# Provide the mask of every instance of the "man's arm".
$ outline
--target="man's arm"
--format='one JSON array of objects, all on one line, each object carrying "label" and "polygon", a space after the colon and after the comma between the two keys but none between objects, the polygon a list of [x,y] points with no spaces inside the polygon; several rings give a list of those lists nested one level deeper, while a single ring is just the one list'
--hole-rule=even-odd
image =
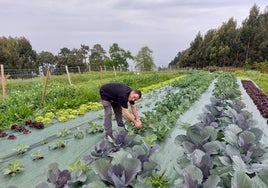
[{"label": "man's arm", "polygon": [[[136,117],[134,113],[133,115],[135,116],[133,117],[127,108],[123,108],[122,106],[122,112],[124,116],[125,117],[130,121],[134,123],[134,124],[137,128],[141,128],[141,121],[138,119],[136,119],[137,115]],[[137,111],[136,112],[137,114]]]},{"label": "man's arm", "polygon": [[137,109],[135,105],[130,105],[131,107],[132,114],[134,115],[135,119],[136,120],[140,120],[140,119],[138,115]]}]

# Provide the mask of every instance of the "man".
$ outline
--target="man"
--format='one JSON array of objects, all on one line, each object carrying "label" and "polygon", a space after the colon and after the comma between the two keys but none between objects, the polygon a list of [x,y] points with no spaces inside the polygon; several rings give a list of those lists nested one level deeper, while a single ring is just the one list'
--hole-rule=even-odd
[{"label": "man", "polygon": [[[104,85],[100,88],[100,94],[102,105],[103,103],[105,117],[104,124],[104,128],[106,137],[111,136],[109,137],[113,138],[112,131],[112,109],[113,109],[117,123],[119,127],[124,127],[125,129],[125,126],[122,119],[122,115],[134,124],[136,128],[141,128],[142,126],[142,122],[141,122],[134,102],[141,98],[141,91],[137,90],[133,90],[127,86],[121,83],[109,83]],[[128,103],[130,104],[131,108],[131,113],[128,109]]]}]

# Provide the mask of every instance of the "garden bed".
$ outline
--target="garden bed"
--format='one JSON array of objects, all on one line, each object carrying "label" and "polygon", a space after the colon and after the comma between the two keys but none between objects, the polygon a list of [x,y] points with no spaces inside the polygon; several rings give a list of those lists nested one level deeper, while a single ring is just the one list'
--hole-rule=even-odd
[{"label": "garden bed", "polygon": [[[0,174],[0,187],[5,187],[12,185],[19,187],[33,187],[39,183],[46,182],[49,165],[54,162],[58,163],[60,169],[66,169],[70,163],[76,162],[82,159],[86,155],[91,153],[93,147],[103,139],[104,135],[101,131],[93,134],[86,134],[86,129],[90,122],[97,124],[102,125],[103,121],[102,116],[104,111],[100,110],[95,112],[89,112],[73,120],[67,122],[61,123],[56,122],[52,125],[47,126],[44,130],[39,130],[31,129],[32,133],[28,135],[16,132],[17,140],[7,140],[7,138],[1,138],[1,144],[0,159],[2,159],[0,166],[1,172],[12,160],[16,159],[26,168],[22,173],[17,173],[14,177]],[[152,157],[160,166],[160,170],[155,172],[168,177],[170,185],[182,185],[183,178],[179,178],[174,168],[177,162],[177,159],[185,155],[183,148],[177,146],[174,142],[177,135],[186,133],[186,128],[198,122],[198,117],[204,109],[205,105],[210,103],[210,101],[216,80],[214,80],[202,95],[198,97],[196,102],[191,103],[189,107],[187,102],[186,108],[187,110],[180,115],[181,111],[173,113],[177,118],[173,126],[168,131],[168,133],[163,140],[159,141],[160,150]],[[140,114],[155,111],[155,106],[158,102],[167,100],[167,95],[177,94],[181,91],[176,87],[167,86],[153,91],[143,96],[142,100],[137,103]],[[260,142],[267,145],[268,141],[267,123],[267,119],[263,118],[252,101],[243,88],[240,81],[238,79],[239,89],[242,93],[241,98],[246,105],[246,109],[253,114],[254,119],[257,120],[257,127],[263,130],[264,134]],[[65,147],[53,150],[49,150],[49,146],[54,144],[60,139],[67,141]],[[26,153],[19,155],[16,152],[16,147],[20,143],[30,145]],[[31,154],[40,148],[44,159],[40,160],[33,160]],[[75,139],[74,134],[77,127],[80,127],[84,134],[84,139]],[[62,137],[56,136],[63,128],[67,128],[72,131],[72,134]],[[91,173],[88,182],[100,179],[95,173]],[[170,126],[164,124],[161,126]],[[165,116],[162,117],[165,121]]]},{"label": "garden bed", "polygon": [[[45,127],[45,129],[38,130],[29,128],[31,133],[27,135],[20,133],[8,131],[6,132],[10,134],[14,134],[17,138],[14,140],[8,140],[7,137],[1,138],[1,145],[0,158],[2,161],[0,167],[0,187],[11,185],[19,187],[32,187],[37,184],[46,180],[49,163],[57,162],[61,168],[67,168],[69,164],[81,160],[86,155],[90,153],[94,145],[99,142],[104,138],[104,134],[101,131],[93,134],[86,134],[86,130],[90,122],[101,126],[103,123],[103,110],[98,111],[90,111],[75,119],[60,123],[61,122],[55,122],[52,124]],[[173,92],[171,86],[167,86],[162,88],[155,90],[150,93],[143,95],[143,100],[136,102],[141,115],[143,111],[147,111],[153,108],[155,103],[162,100],[165,97],[167,89],[168,90]],[[3,175],[2,171],[9,163],[16,159],[26,168],[23,172],[17,173],[14,177]],[[66,141],[66,147],[53,150],[49,150],[49,146],[55,144],[58,140],[62,140]],[[29,146],[26,153],[19,155],[16,151],[17,144],[24,144]],[[83,139],[74,139],[74,133],[77,127],[80,127],[84,134],[85,135]],[[31,154],[40,149],[44,159],[33,161]],[[57,134],[64,128],[70,129],[73,133],[64,137],[58,137]]]}]

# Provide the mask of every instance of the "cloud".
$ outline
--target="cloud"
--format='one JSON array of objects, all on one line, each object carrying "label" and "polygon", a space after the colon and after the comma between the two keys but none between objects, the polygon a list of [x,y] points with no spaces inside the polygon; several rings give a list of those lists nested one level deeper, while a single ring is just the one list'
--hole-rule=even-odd
[{"label": "cloud", "polygon": [[[45,51],[49,51],[56,54],[64,47],[72,48],[80,48],[81,43],[91,47],[95,44],[101,44],[107,52],[109,48],[113,43],[118,43],[123,49],[131,51],[135,55],[144,46],[148,46],[153,52],[154,60],[157,65],[167,65],[175,56],[178,52],[188,48],[190,43],[199,31],[203,34],[210,29],[214,29],[220,27],[222,23],[233,17],[239,24],[248,16],[250,8],[255,4],[253,2],[242,0],[233,1],[229,0],[188,0],[188,1],[176,0],[71,0],[1,0],[0,3],[1,10],[0,15],[0,21],[1,25],[0,36],[7,36],[18,37],[23,36],[30,40],[33,48],[38,52]],[[265,9],[266,2],[260,0],[255,2],[261,9]]]}]

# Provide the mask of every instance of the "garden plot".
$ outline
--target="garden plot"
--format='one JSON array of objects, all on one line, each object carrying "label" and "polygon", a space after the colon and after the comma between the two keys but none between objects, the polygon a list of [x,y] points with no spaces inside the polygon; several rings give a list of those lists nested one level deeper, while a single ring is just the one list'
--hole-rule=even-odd
[{"label": "garden plot", "polygon": [[[245,188],[256,187],[256,188],[267,187],[267,168],[268,164],[267,155],[267,131],[265,127],[267,120],[260,117],[256,110],[257,108],[248,103],[250,100],[240,84],[236,84],[235,78],[227,74],[221,77],[221,82],[217,83],[213,92],[213,98],[200,115],[198,123],[194,124],[188,128],[186,134],[181,134],[177,135],[174,141],[178,146],[179,151],[183,147],[182,151],[183,155],[178,155],[177,159],[177,163],[174,163],[174,170],[178,173],[177,175],[183,177],[183,181],[179,178],[175,181],[176,187],[181,187],[185,186],[190,187],[241,187]],[[242,100],[239,99],[242,93]],[[258,123],[254,123],[257,119]]]},{"label": "garden plot", "polygon": [[238,80],[239,88],[242,94],[241,96],[241,100],[246,104],[246,107],[245,107],[248,111],[252,113],[253,116],[255,121],[256,121],[256,127],[257,127],[264,131],[263,132],[264,134],[261,140],[261,142],[267,146],[268,148],[268,130],[267,123],[268,119],[263,117],[260,113],[256,106],[253,102],[249,95],[248,95],[246,91],[243,87],[241,81],[242,80],[238,78]]},{"label": "garden plot", "polygon": [[[103,133],[85,134],[84,138],[80,140],[74,138],[73,134],[60,138],[65,141],[66,141],[66,148],[60,148],[56,150],[49,150],[49,145],[54,144],[59,138],[55,135],[65,127],[74,131],[78,127],[84,130],[89,121],[95,123],[102,124],[103,120],[99,117],[103,114],[103,110],[96,112],[90,112],[74,120],[63,123],[55,123],[49,126],[44,130],[35,130],[29,135],[17,135],[17,140],[6,140],[2,148],[2,141],[1,146],[0,158],[3,159],[1,166],[1,170],[13,159],[17,159],[21,164],[25,166],[25,170],[21,173],[17,173],[15,177],[4,176],[2,173],[0,176],[1,181],[1,186],[14,185],[20,187],[31,187],[42,181],[46,181],[48,165],[54,162],[58,163],[61,169],[66,169],[68,164],[75,162],[81,159],[92,151],[92,147],[96,145],[103,137]],[[156,113],[159,109],[163,115],[159,114],[155,117],[163,119],[159,123],[155,118],[153,124],[158,123],[162,127],[166,127],[173,126],[176,119],[181,113],[187,109],[199,98],[200,94],[206,90],[207,86],[198,88],[190,86],[190,84],[186,84],[191,87],[184,89],[182,94],[174,101],[173,95],[180,92],[176,87],[165,87],[143,96],[143,99],[136,104],[139,106],[139,112],[140,114],[148,112],[151,113]],[[31,146],[26,153],[18,156],[14,150],[18,143],[23,143]],[[44,159],[35,161],[32,161],[30,154],[40,148]],[[154,109],[155,103],[162,101],[162,100],[168,102],[163,105],[158,105],[158,109]],[[196,79],[200,87],[205,83],[200,80],[200,75],[197,75]],[[98,179],[96,175],[91,174],[90,179]],[[174,102],[179,102],[177,105],[181,105],[179,110],[177,112],[178,107]],[[163,158],[167,157],[165,153],[160,152],[160,157],[163,153]],[[206,83],[210,83],[211,80],[207,80]],[[172,110],[168,113],[167,109]],[[161,146],[165,146],[164,142]],[[172,97],[167,97],[168,94]],[[159,165],[162,161],[160,158],[160,160]]]},{"label": "garden plot", "polygon": [[185,124],[191,125],[198,122],[198,116],[203,110],[204,106],[210,102],[210,99],[212,95],[212,92],[214,88],[214,84],[217,80],[214,80],[209,87],[206,92],[203,93],[198,101],[197,101],[184,113],[180,116],[176,123],[174,128],[171,129],[170,133],[170,137],[167,138],[161,145],[159,153],[156,153],[156,160],[160,162],[161,166],[160,171],[159,173],[164,175],[169,178],[169,180],[172,184],[177,178],[178,180],[178,175],[174,169],[175,164],[177,164],[177,159],[181,157],[181,156],[185,154],[182,148],[178,147],[174,142],[177,135],[180,134],[185,134],[186,130],[183,126]]},{"label": "garden plot", "polygon": [[[0,165],[0,187],[4,187],[10,185],[14,185],[18,187],[31,187],[38,184],[39,182],[46,181],[48,165],[53,162],[57,162],[61,168],[66,168],[71,163],[79,160],[91,152],[93,146],[97,143],[104,137],[104,133],[86,134],[85,130],[88,126],[88,122],[92,122],[101,125],[103,124],[103,110],[94,112],[93,110],[75,119],[60,123],[55,121],[52,125],[47,126],[42,130],[29,129],[32,131],[29,135],[25,135],[22,133],[13,133],[18,138],[15,140],[9,140],[6,138],[1,138],[1,143],[0,158],[2,161]],[[153,108],[155,103],[162,100],[168,91],[173,92],[173,87],[167,86],[143,95],[141,100],[137,102],[138,109],[141,116],[143,111],[147,111]],[[2,174],[2,170],[14,159],[18,160],[20,164],[24,166],[25,170],[21,173],[17,173],[15,177],[10,177]],[[59,140],[66,141],[66,148],[62,148],[54,150],[49,150],[49,146],[54,145]],[[24,154],[20,155],[17,154],[16,148],[18,144],[24,144],[30,147],[28,149]],[[83,139],[75,139],[73,134],[78,126],[79,126],[85,135]],[[45,159],[33,161],[31,154],[40,149],[43,158]],[[68,135],[65,137],[57,137],[57,133],[58,133],[65,128],[72,131],[72,134]]]},{"label": "garden plot", "polygon": [[[182,158],[186,154],[182,147],[178,147],[174,142],[177,135],[182,134],[186,134],[186,130],[183,128],[183,124],[192,125],[199,122],[198,118],[200,114],[204,111],[204,106],[210,103],[210,99],[212,96],[212,92],[216,81],[215,79],[206,92],[202,94],[201,98],[190,107],[190,109],[185,112],[178,120],[175,127],[171,131],[170,137],[165,140],[161,145],[159,153],[156,154],[156,159],[161,162],[161,168],[159,173],[164,175],[168,177],[170,181],[179,186],[183,184],[182,178],[178,178],[178,173],[176,172],[174,167],[176,166],[178,159]],[[246,92],[241,83],[241,81],[238,77],[237,82],[239,85],[239,89],[241,92],[241,99],[246,105],[245,109],[250,112],[253,116],[256,122],[255,126],[263,130],[264,135],[261,140],[261,143],[268,147],[268,131],[266,121],[267,123],[267,118],[263,118],[255,105],[249,96]],[[163,158],[163,152],[166,155]]]},{"label": "garden plot", "polygon": [[[158,116],[154,116],[156,118],[155,125],[158,120],[162,126],[170,126],[166,120],[172,116],[179,117],[175,122],[175,127],[170,129],[167,136],[160,143],[160,151],[153,156],[155,161],[161,166],[159,174],[161,174],[169,178],[170,187],[178,187],[182,186],[183,178],[178,173],[178,159],[184,158],[186,154],[182,147],[175,144],[178,135],[185,135],[188,126],[198,123],[198,118],[207,104],[214,104],[210,99],[214,90],[217,80],[214,80],[197,101],[193,103],[188,103],[192,96],[187,96],[191,93],[194,94],[195,92],[187,90],[187,92],[183,98],[176,98],[176,96],[171,96],[175,93],[180,93],[180,90],[176,88],[169,89],[163,88],[143,96],[143,99],[136,104],[139,106],[139,113],[144,114],[145,118],[148,110],[156,113],[159,110],[165,112],[168,108],[170,114],[166,113],[159,118]],[[39,161],[32,161],[27,152],[27,155],[17,156],[17,158],[25,163],[25,171],[16,175],[16,177],[1,177],[5,182],[4,186],[11,185],[17,185],[31,186],[41,182],[45,181],[49,164],[53,162],[57,162],[63,170],[70,163],[81,159],[90,152],[93,146],[103,138],[103,133],[98,133],[93,135],[87,135],[81,140],[74,140],[73,135],[63,138],[68,141],[66,147],[59,150],[48,151],[47,147],[48,143],[46,145],[45,153],[46,155],[44,159]],[[261,138],[260,142],[267,148],[267,119],[261,117],[257,109],[243,88],[242,88],[240,80],[238,79],[239,90],[242,94],[241,96],[242,100],[246,105],[246,110],[252,114],[256,123],[255,127],[259,128],[264,134]],[[173,97],[174,97],[182,102],[185,102],[187,111],[181,114],[181,110],[177,113],[169,103],[175,102]],[[266,186],[259,180],[265,176],[265,171],[257,175],[259,176],[252,179],[254,187]],[[91,121],[102,124],[103,119],[99,118],[103,112],[99,110],[92,115]],[[77,126],[85,126],[89,122],[85,119],[83,120],[75,120],[71,121],[74,128]],[[263,164],[257,164],[253,170],[257,170],[265,165],[265,158],[261,159]],[[234,168],[239,169],[244,165],[236,156],[234,159],[239,164]],[[90,176],[90,181],[93,179],[97,180],[100,177],[93,173]],[[240,177],[245,178],[241,173],[238,175],[235,171],[236,184]],[[144,187],[144,184],[131,184],[135,187]],[[62,126],[62,123],[57,123],[51,126]],[[164,102],[162,106],[157,104],[160,101]],[[31,180],[32,177],[36,178],[37,180]],[[24,184],[25,179],[30,179]],[[85,118],[89,113],[84,116],[80,118]],[[50,142],[55,141],[55,139],[51,139]],[[23,137],[31,136],[29,135],[24,135]],[[248,179],[246,179],[245,183],[248,183]],[[218,94],[222,93],[220,89]],[[76,126],[73,123],[77,121]],[[32,165],[31,169],[27,167]],[[226,178],[230,181],[231,178]],[[251,130],[245,130],[246,132]],[[192,100],[193,102],[196,98]],[[155,108],[155,103],[157,107]],[[201,157],[197,155],[196,157]],[[268,163],[267,158],[266,163]],[[35,181],[38,183],[33,183]]]}]

